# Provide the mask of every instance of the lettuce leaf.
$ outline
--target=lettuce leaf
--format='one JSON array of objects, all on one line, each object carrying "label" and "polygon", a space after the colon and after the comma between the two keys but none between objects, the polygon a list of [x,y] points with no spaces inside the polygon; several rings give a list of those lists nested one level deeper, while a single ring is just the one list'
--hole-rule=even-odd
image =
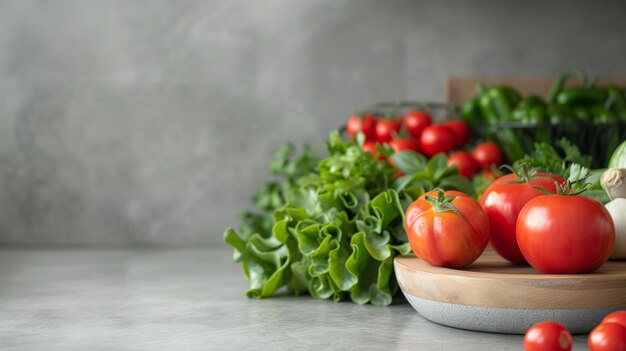
[{"label": "lettuce leaf", "polygon": [[328,156],[319,160],[314,157],[310,148],[306,148],[301,156],[295,158],[292,144],[279,149],[270,166],[271,173],[283,177],[283,181],[272,181],[253,197],[259,213],[245,212],[242,217],[244,222],[238,231],[228,227],[224,235],[224,241],[234,249],[234,260],[241,265],[251,287],[246,293],[249,298],[265,298],[284,288],[294,295],[308,294],[314,297],[337,301],[348,300],[361,304],[389,305],[398,289],[393,274],[393,260],[395,256],[409,253],[410,249],[403,226],[404,213],[407,206],[426,190],[439,186],[474,193],[471,183],[458,175],[455,167],[448,167],[445,155],[438,155],[429,160],[417,153],[401,152],[393,156],[399,167],[406,175],[394,181],[395,168],[363,151],[357,141],[344,141],[338,132],[333,132],[327,142]]}]

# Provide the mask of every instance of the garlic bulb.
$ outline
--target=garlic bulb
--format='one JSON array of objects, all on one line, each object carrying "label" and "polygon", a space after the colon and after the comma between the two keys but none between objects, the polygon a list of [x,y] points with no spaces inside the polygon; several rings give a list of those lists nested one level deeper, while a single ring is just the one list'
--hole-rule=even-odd
[{"label": "garlic bulb", "polygon": [[622,198],[626,198],[626,169],[611,168],[607,170],[601,175],[600,182],[602,187],[607,193],[611,199]]},{"label": "garlic bulb", "polygon": [[615,226],[615,244],[610,259],[626,259],[626,199],[622,198],[617,198],[604,205],[611,215]]}]

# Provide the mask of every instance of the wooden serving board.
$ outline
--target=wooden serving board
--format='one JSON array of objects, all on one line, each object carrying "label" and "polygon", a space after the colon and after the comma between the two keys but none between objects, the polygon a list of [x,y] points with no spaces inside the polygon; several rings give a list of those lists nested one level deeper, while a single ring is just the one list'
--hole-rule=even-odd
[{"label": "wooden serving board", "polygon": [[489,250],[468,268],[461,270],[431,266],[413,255],[397,257],[394,262],[396,278],[402,291],[415,309],[425,317],[438,323],[460,328],[505,333],[523,333],[533,324],[543,320],[556,320],[566,325],[573,333],[584,333],[589,331],[609,312],[626,308],[626,261],[610,261],[598,270],[590,274],[560,275],[541,274],[530,267],[513,265]]}]

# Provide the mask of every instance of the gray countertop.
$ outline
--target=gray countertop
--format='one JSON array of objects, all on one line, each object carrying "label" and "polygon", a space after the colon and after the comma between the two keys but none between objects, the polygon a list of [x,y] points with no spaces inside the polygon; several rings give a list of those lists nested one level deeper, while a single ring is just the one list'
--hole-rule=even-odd
[{"label": "gray countertop", "polygon": [[[194,249],[123,249],[0,247],[0,349],[31,350],[103,349],[212,350],[422,350],[522,350],[522,337],[518,335],[503,335],[460,330],[434,324],[422,318],[404,301],[388,307],[362,306],[351,303],[338,303],[305,297],[282,296],[263,300],[251,300],[244,297],[247,284],[239,266],[232,263],[230,250],[226,247]],[[575,336],[575,350],[586,350],[586,336]]]}]

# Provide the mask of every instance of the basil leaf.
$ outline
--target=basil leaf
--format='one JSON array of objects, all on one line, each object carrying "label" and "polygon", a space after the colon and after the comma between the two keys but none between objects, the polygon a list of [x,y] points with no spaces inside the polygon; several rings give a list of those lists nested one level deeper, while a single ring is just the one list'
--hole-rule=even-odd
[{"label": "basil leaf", "polygon": [[422,155],[416,152],[412,151],[402,151],[392,155],[391,157],[397,169],[406,174],[410,174],[418,172],[424,169],[427,162],[426,158]]}]

